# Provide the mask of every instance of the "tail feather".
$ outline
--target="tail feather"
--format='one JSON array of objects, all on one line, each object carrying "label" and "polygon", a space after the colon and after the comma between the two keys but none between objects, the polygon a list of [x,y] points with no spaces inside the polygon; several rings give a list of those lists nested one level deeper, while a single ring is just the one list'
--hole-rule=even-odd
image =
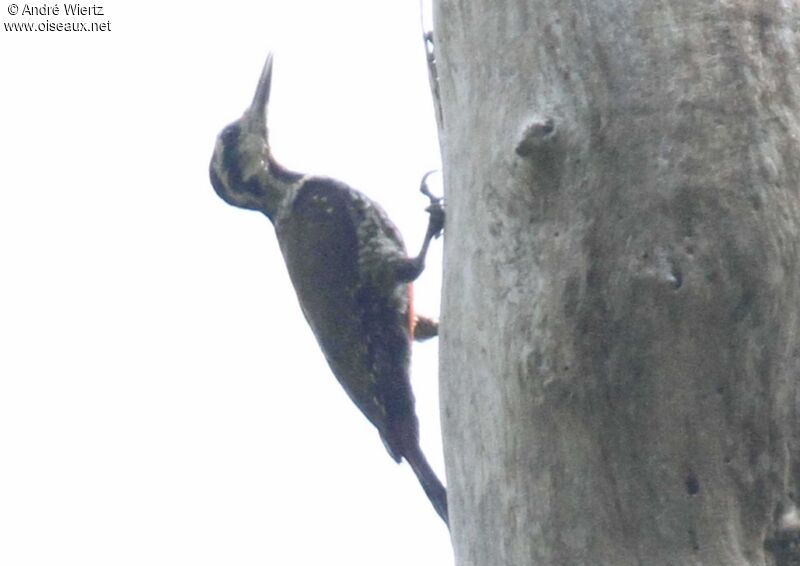
[{"label": "tail feather", "polygon": [[449,528],[447,497],[446,489],[440,481],[426,459],[419,446],[417,441],[411,446],[406,447],[404,455],[417,477],[425,493],[436,511]]}]

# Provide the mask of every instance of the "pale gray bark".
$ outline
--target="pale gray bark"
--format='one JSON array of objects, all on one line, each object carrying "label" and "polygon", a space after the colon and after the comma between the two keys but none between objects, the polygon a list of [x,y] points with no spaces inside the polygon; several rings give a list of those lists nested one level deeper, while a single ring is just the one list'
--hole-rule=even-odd
[{"label": "pale gray bark", "polygon": [[793,503],[800,487],[800,77],[800,4],[787,0],[505,0],[438,0],[435,5],[436,47],[443,112],[442,144],[448,208],[441,336],[442,403],[452,531],[458,566],[541,565],[754,565],[791,563],[785,551]]}]

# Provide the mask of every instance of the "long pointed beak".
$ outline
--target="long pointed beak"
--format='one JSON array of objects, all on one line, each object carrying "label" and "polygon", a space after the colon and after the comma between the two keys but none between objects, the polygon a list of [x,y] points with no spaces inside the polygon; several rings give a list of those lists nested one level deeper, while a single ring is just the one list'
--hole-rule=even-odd
[{"label": "long pointed beak", "polygon": [[250,119],[252,130],[266,138],[267,134],[267,115],[271,84],[273,57],[271,51],[268,55],[261,74],[253,100],[249,108],[246,113]]}]

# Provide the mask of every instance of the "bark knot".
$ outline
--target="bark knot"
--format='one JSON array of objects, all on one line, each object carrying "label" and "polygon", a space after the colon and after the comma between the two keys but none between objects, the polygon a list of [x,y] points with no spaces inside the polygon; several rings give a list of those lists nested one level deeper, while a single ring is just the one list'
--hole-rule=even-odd
[{"label": "bark knot", "polygon": [[536,151],[546,145],[552,144],[555,140],[557,132],[555,119],[551,117],[536,117],[526,126],[520,138],[517,143],[515,151],[521,157],[528,157]]}]

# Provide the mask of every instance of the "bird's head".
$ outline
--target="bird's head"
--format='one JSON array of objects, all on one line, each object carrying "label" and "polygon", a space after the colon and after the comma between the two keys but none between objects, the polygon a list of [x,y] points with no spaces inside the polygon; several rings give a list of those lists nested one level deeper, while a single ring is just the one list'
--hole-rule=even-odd
[{"label": "bird's head", "polygon": [[263,68],[253,100],[241,118],[224,128],[217,138],[210,165],[210,177],[212,186],[220,197],[228,203],[238,207],[257,210],[263,210],[266,189],[260,181],[259,174],[267,169],[269,157],[267,114],[270,93],[273,57],[270,52]]}]

